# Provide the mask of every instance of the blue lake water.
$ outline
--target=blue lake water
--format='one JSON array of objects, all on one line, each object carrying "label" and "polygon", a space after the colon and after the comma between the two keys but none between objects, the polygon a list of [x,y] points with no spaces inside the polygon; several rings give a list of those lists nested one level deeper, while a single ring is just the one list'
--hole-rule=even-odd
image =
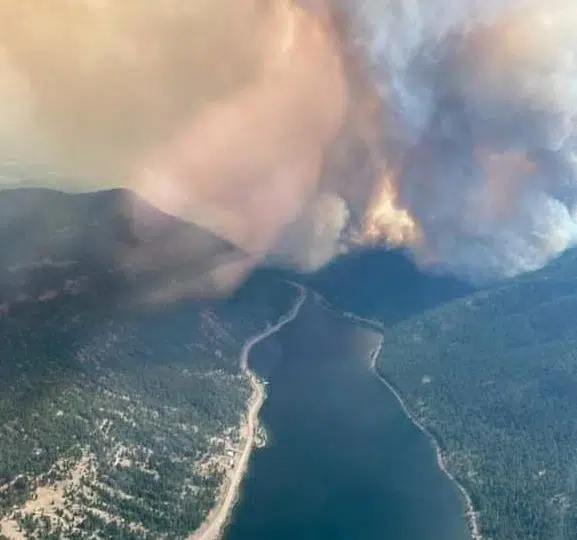
[{"label": "blue lake water", "polygon": [[341,319],[309,299],[303,306],[297,319],[252,349],[250,367],[270,383],[267,387],[268,397],[259,415],[268,432],[268,446],[253,452],[248,472],[241,487],[241,495],[225,534],[225,540],[461,540],[469,538],[460,499],[454,486],[437,466],[434,451],[428,439],[406,417],[394,397],[370,370],[370,354],[378,342],[378,336]]}]

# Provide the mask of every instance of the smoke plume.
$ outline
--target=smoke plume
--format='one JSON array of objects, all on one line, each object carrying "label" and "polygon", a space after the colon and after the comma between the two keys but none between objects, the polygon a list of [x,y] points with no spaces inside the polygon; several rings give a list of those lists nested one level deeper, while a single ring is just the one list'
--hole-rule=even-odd
[{"label": "smoke plume", "polygon": [[[538,268],[575,243],[577,232],[574,151],[575,114],[577,102],[576,67],[577,42],[571,29],[577,19],[577,8],[563,0],[547,3],[518,0],[485,3],[441,1],[433,4],[422,1],[380,3],[367,0],[356,4],[354,11],[381,100],[395,117],[393,138],[396,144],[381,145],[386,170],[380,196],[382,202],[369,211],[366,222],[370,238],[381,236],[391,243],[406,245],[422,265],[439,267],[476,279],[509,276]],[[404,232],[400,239],[398,227],[405,222]]]},{"label": "smoke plume", "polygon": [[5,0],[0,7],[0,161],[21,172],[2,175],[3,184],[35,183],[72,191],[125,185],[163,211],[198,224],[241,247],[247,258],[226,269],[226,288],[233,286],[255,265],[264,261],[313,270],[343,251],[367,244],[402,247],[423,267],[480,280],[511,276],[540,267],[577,242],[576,138],[577,90],[577,9],[570,0],[506,0],[478,2],[474,0],[276,0],[129,0],[116,2],[53,0],[49,6],[30,0]]}]

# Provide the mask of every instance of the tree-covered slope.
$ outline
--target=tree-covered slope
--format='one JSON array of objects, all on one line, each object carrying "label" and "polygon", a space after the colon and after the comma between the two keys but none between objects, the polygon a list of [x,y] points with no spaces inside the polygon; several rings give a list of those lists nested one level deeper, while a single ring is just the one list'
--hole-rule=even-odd
[{"label": "tree-covered slope", "polygon": [[[118,238],[117,219],[124,217],[117,193],[68,196],[40,190],[0,193],[0,210],[18,206],[21,211],[5,218],[0,243],[5,255],[0,266],[0,413],[0,533],[13,538],[20,531],[28,538],[184,538],[200,524],[214,503],[242,436],[241,428],[252,386],[238,364],[242,343],[288,311],[297,295],[294,287],[269,275],[256,276],[230,299],[212,302],[184,299],[161,305],[141,305],[137,300],[143,292],[178,279],[195,278],[199,270],[185,249],[191,242],[229,252],[231,247],[195,227],[161,216],[165,224],[155,230],[156,238],[127,244]],[[159,266],[131,274],[116,260],[118,246],[151,254]],[[167,241],[176,236],[189,242],[172,245]],[[37,239],[36,247],[27,242],[30,235]],[[195,252],[201,263],[205,251]]]},{"label": "tree-covered slope", "polygon": [[388,251],[378,248],[350,254],[340,258],[311,276],[304,276],[300,278],[328,299],[336,309],[353,312],[360,316],[377,319],[386,324],[391,324],[445,301],[471,292],[474,288],[469,284],[448,276],[434,276],[423,273],[400,251]]},{"label": "tree-covered slope", "polygon": [[385,331],[383,349],[377,364],[378,371],[398,389],[417,418],[438,438],[450,469],[469,491],[478,510],[484,538],[499,540],[544,540],[577,538],[577,255],[570,253],[542,271],[511,280],[406,319]]}]

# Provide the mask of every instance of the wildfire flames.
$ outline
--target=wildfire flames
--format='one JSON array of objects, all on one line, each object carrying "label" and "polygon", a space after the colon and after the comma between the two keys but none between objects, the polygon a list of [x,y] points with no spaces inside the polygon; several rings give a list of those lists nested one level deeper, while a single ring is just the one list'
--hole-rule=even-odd
[{"label": "wildfire flames", "polygon": [[420,233],[418,225],[407,210],[398,205],[394,173],[387,173],[379,185],[379,189],[366,214],[363,239],[370,242],[386,241],[388,245],[394,247],[412,245],[419,241]]},{"label": "wildfire flames", "polygon": [[[185,1],[127,0],[121,3],[54,0],[47,7],[31,0],[5,0],[0,7],[0,162],[17,163],[24,173],[10,184],[18,184],[30,169],[45,171],[37,183],[72,191],[125,185],[162,210],[206,227],[244,248],[249,260],[236,264],[245,272],[266,259],[312,269],[359,243],[403,247],[421,263],[434,264],[469,277],[499,277],[537,268],[577,241],[577,66],[576,9],[569,0],[556,0],[546,6],[532,0],[507,0],[486,3],[418,0],[339,2],[335,0],[239,0]],[[240,277],[226,275],[226,283],[237,283]]]}]

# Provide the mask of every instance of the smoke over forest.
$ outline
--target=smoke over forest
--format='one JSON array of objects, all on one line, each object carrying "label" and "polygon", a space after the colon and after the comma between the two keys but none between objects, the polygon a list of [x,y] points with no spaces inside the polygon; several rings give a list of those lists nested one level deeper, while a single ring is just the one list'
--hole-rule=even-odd
[{"label": "smoke over forest", "polygon": [[339,254],[366,244],[404,248],[421,267],[479,280],[511,276],[543,266],[577,241],[576,139],[577,87],[577,8],[568,0],[537,1],[375,0],[226,0],[106,2],[55,0],[46,6],[30,0],[5,0],[0,7],[0,182],[6,187],[41,184],[70,192],[120,186],[130,188],[159,209],[200,225],[243,248],[248,258],[231,266],[226,284],[237,282],[263,260],[313,271]]}]

